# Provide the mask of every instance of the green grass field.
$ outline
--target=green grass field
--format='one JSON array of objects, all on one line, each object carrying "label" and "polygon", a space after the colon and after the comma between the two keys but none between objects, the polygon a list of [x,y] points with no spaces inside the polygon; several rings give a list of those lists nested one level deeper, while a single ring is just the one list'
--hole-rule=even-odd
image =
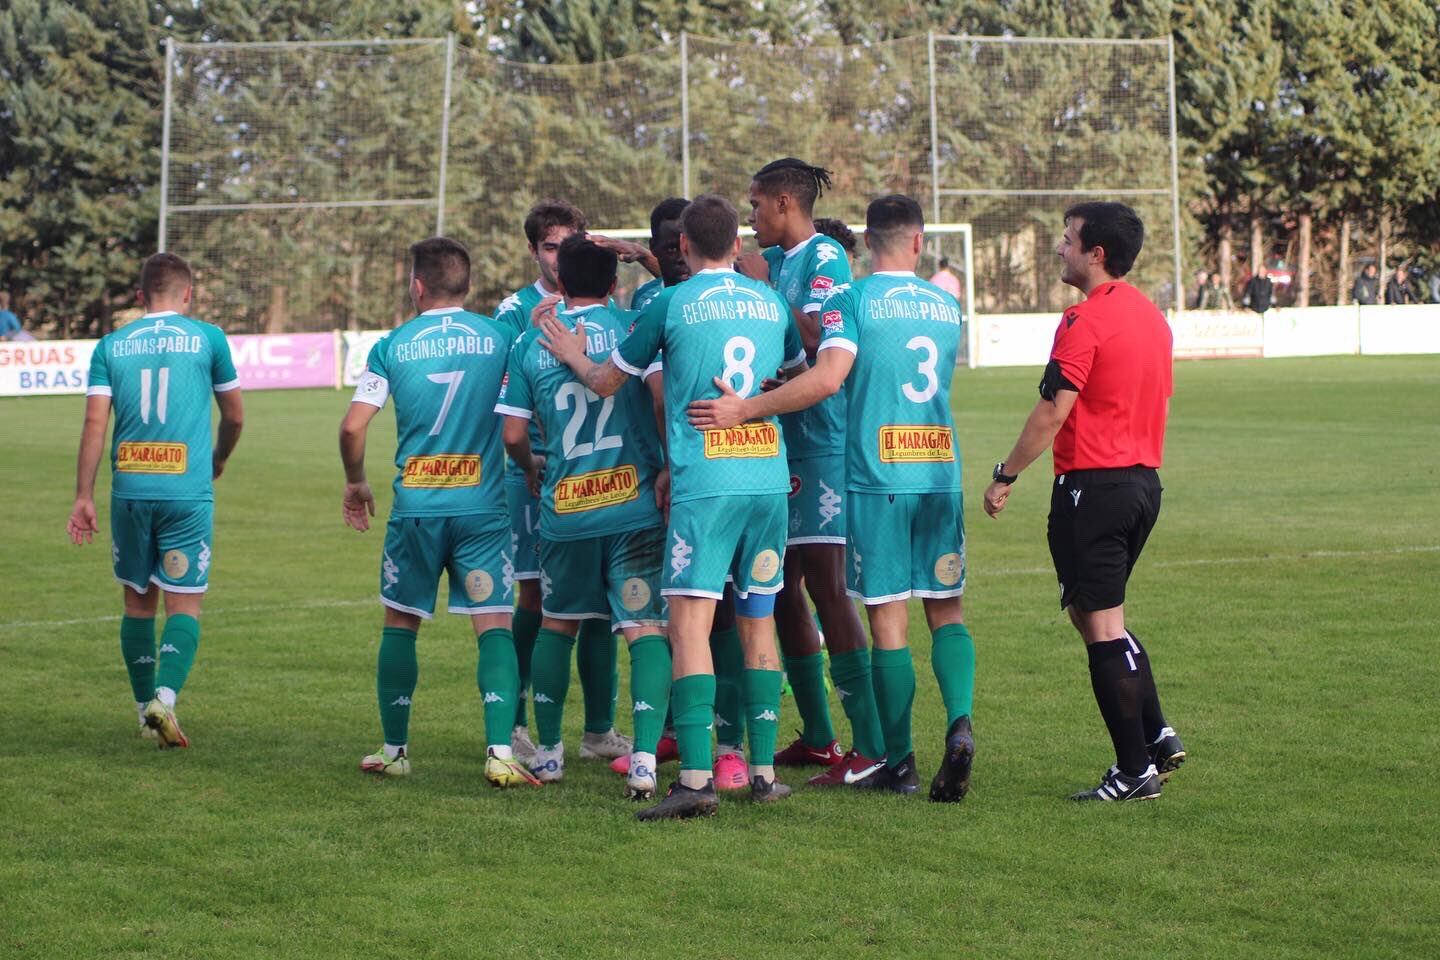
[{"label": "green grass field", "polygon": [[[218,488],[215,562],[199,657],[180,707],[193,749],[161,753],[139,738],[117,641],[120,592],[110,577],[108,533],[83,550],[65,539],[82,398],[0,400],[0,485],[7,497],[0,599],[0,711],[7,748],[0,780],[0,955],[11,957],[938,957],[1415,957],[1440,955],[1440,736],[1436,726],[1440,667],[1440,359],[1338,359],[1179,364],[1160,521],[1132,581],[1128,619],[1151,651],[1166,711],[1191,753],[1159,802],[1120,808],[1071,805],[1064,797],[1096,779],[1113,757],[1089,689],[1083,649],[1060,612],[1044,539],[1047,463],[1025,476],[999,522],[978,510],[990,465],[1004,455],[1033,399],[1037,370],[960,372],[956,395],[970,515],[968,616],[979,647],[976,788],[962,806],[801,790],[779,809],[726,801],[713,822],[641,825],[603,764],[571,761],[563,786],[499,793],[484,783],[473,639],[463,618],[443,617],[422,631],[420,683],[411,730],[415,775],[398,783],[363,778],[355,766],[380,740],[373,695],[380,529],[360,536],[341,525],[336,426],[349,397],[335,392],[251,393],[243,443]],[[928,778],[939,755],[943,716],[928,666],[928,638],[912,627],[920,681],[915,717],[921,773]],[[390,415],[370,443],[371,480],[388,504]],[[101,526],[108,532],[108,485],[101,479]],[[572,744],[579,735],[579,706],[567,717]]]}]

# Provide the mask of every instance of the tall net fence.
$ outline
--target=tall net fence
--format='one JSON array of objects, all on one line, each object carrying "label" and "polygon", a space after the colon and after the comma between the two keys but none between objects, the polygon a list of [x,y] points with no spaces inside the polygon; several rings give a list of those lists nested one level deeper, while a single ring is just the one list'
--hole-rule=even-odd
[{"label": "tall net fence", "polygon": [[[685,36],[679,44],[600,64],[568,66],[511,63],[446,40],[343,44],[173,45],[169,59],[162,243],[196,264],[198,311],[235,332],[385,327],[408,315],[404,280],[407,245],[440,229],[468,244],[474,261],[471,306],[487,312],[507,293],[535,279],[521,228],[526,209],[542,196],[564,197],[584,209],[592,227],[645,227],[653,204],[666,196],[721,192],[744,212],[751,174],[775,157],[795,155],[833,170],[834,187],[818,202],[816,215],[858,222],[870,198],[895,191],[915,196],[932,219],[973,225],[975,310],[994,313],[1050,309],[1064,298],[1052,250],[1066,204],[1085,198],[1124,198],[1139,210],[1150,232],[1133,279],[1161,301],[1176,277],[1168,43],[1161,41],[1044,41],[919,37],[860,47],[772,48]],[[961,233],[948,233],[930,245],[925,269],[941,255],[962,266]]]}]

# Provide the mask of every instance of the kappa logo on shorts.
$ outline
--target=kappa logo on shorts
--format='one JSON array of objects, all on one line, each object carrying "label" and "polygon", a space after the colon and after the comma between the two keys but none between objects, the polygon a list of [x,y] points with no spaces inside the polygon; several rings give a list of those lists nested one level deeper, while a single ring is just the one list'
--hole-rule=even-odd
[{"label": "kappa logo on shorts", "polygon": [[1077,507],[1083,491],[1080,489],[1075,489],[1070,491],[1069,491],[1073,501],[1073,505]]},{"label": "kappa logo on shorts", "polygon": [[751,580],[758,582],[765,582],[771,580],[778,574],[780,567],[780,558],[778,553],[771,549],[765,549],[755,556],[751,570]]},{"label": "kappa logo on shorts", "polygon": [[503,596],[509,599],[515,582],[515,569],[513,561],[513,554],[508,554],[503,551],[500,553],[502,564],[502,574]]},{"label": "kappa logo on shorts", "polygon": [[841,512],[842,498],[823,481],[819,481],[822,491],[819,501],[819,513],[821,520],[818,528],[822,529]]},{"label": "kappa logo on shorts", "polygon": [[621,602],[625,609],[632,612],[639,611],[649,604],[652,595],[650,585],[641,577],[631,577],[624,582],[621,588]]},{"label": "kappa logo on shorts", "polygon": [[383,589],[387,590],[395,586],[398,582],[400,569],[387,552],[382,552],[383,557],[382,566],[382,578],[384,582]]},{"label": "kappa logo on shorts", "polygon": [[487,571],[477,569],[469,572],[465,578],[465,589],[468,597],[475,602],[482,602],[490,598],[493,593],[494,585],[493,579]]},{"label": "kappa logo on shorts", "polygon": [[166,551],[163,557],[163,566],[166,574],[172,579],[182,579],[189,570],[190,561],[183,551],[176,549]]},{"label": "kappa logo on shorts", "polygon": [[197,557],[197,569],[200,574],[204,575],[208,569],[212,555],[208,544],[202,540],[201,543],[201,549]]},{"label": "kappa logo on shorts", "polygon": [[853,540],[849,545],[853,554],[852,563],[855,577],[858,582],[862,574],[862,557],[858,550],[853,549]]},{"label": "kappa logo on shorts", "polygon": [[960,579],[963,567],[963,563],[959,553],[947,553],[937,559],[934,566],[934,574],[937,581],[947,587],[954,586]]},{"label": "kappa logo on shorts", "polygon": [[546,571],[542,568],[540,572],[540,584],[542,592],[542,600],[547,599],[551,596],[553,589],[552,581]]},{"label": "kappa logo on shorts", "polygon": [[675,542],[672,547],[671,556],[672,576],[677,579],[691,564],[690,556],[695,550],[676,531],[673,535]]}]

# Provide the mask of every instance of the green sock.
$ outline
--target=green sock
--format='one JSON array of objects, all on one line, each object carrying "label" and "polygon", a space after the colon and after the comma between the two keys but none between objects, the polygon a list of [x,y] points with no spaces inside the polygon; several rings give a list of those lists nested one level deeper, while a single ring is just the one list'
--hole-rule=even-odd
[{"label": "green sock", "polygon": [[501,628],[487,630],[478,636],[477,686],[482,696],[487,746],[508,746],[515,717],[515,703],[519,696],[519,682],[518,665],[512,631]]},{"label": "green sock", "polygon": [[614,728],[618,693],[618,643],[607,620],[583,620],[579,632],[579,644],[576,659],[583,694],[585,717],[584,730],[589,733],[603,733]]},{"label": "green sock", "polygon": [[887,762],[893,768],[913,751],[911,735],[911,715],[916,685],[914,667],[910,651],[908,647],[895,650],[875,648],[872,654],[872,679],[879,721],[884,737]]},{"label": "green sock", "polygon": [[[801,740],[809,746],[821,749],[828,747],[835,739],[825,687],[824,672],[824,656],[820,653],[803,656],[783,656],[785,673],[791,687],[803,724]],[[753,717],[753,712],[748,712],[748,717]]]},{"label": "green sock", "polygon": [[671,691],[674,719],[682,770],[711,772],[713,764],[710,727],[713,723],[716,684],[713,674],[692,674],[674,680]]},{"label": "green sock", "polygon": [[418,661],[416,651],[417,631],[396,627],[384,627],[382,632],[377,661],[377,696],[385,743],[398,746],[408,743],[408,726],[411,710],[411,702],[418,680]]},{"label": "green sock", "polygon": [[717,742],[729,746],[742,746],[745,742],[746,728],[742,693],[744,668],[743,655],[738,628],[732,627],[710,633],[710,641],[716,679],[715,731]]},{"label": "green sock", "polygon": [[633,717],[634,751],[655,754],[669,708],[672,664],[671,650],[664,636],[651,634],[638,637],[629,647],[631,670],[631,691],[634,704]]},{"label": "green sock", "polygon": [[147,703],[155,697],[156,661],[155,632],[155,620],[151,618],[137,618],[125,616],[121,619],[120,636],[121,651],[126,667],[135,701],[139,703]]},{"label": "green sock", "polygon": [[961,716],[971,715],[973,707],[973,696],[975,672],[975,649],[972,637],[964,623],[942,626],[932,634],[932,666],[947,713],[947,729]]},{"label": "green sock", "polygon": [[561,742],[564,708],[571,676],[571,653],[576,641],[567,635],[541,627],[534,645],[531,674],[532,686],[531,698],[535,719],[539,745],[551,747]]},{"label": "green sock", "polygon": [[519,695],[517,699],[514,726],[521,727],[527,726],[526,699],[531,687],[531,666],[533,650],[542,619],[540,611],[517,608],[512,616],[512,631],[517,658],[519,679]]},{"label": "green sock", "polygon": [[746,707],[746,719],[749,741],[749,764],[768,767],[773,764],[778,731],[781,683],[781,671],[745,668],[743,678]]},{"label": "green sock", "polygon": [[167,617],[161,636],[155,684],[157,689],[167,688],[179,694],[194,663],[200,636],[200,625],[196,618],[188,615],[179,614]]},{"label": "green sock", "polygon": [[830,661],[832,678],[843,709],[851,722],[854,749],[866,758],[879,759],[885,755],[885,743],[876,706],[872,675],[870,651],[863,647],[853,651],[832,654]]}]

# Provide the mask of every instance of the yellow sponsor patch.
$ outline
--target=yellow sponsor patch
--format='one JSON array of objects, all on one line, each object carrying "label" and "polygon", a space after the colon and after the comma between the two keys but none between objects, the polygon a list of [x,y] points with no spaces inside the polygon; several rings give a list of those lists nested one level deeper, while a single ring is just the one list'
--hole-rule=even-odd
[{"label": "yellow sponsor patch", "polygon": [[925,462],[954,462],[953,436],[947,427],[890,425],[881,427],[879,433],[879,451],[880,461],[886,463]]},{"label": "yellow sponsor patch", "polygon": [[567,514],[592,510],[632,501],[638,498],[638,475],[635,467],[630,464],[616,468],[574,475],[560,479],[556,484],[554,492],[555,510],[557,514]]},{"label": "yellow sponsor patch", "polygon": [[779,456],[779,431],[775,424],[761,421],[743,423],[731,428],[719,429],[708,429],[704,431],[704,455],[707,459],[728,458],[766,458]]},{"label": "yellow sponsor patch", "polygon": [[950,587],[959,582],[963,568],[963,562],[959,553],[947,553],[937,559],[934,566],[934,574],[937,581],[944,586]]},{"label": "yellow sponsor patch", "polygon": [[408,488],[443,488],[477,486],[482,480],[479,455],[442,455],[407,457],[402,470],[402,486]]},{"label": "yellow sponsor patch", "polygon": [[155,474],[184,474],[187,469],[187,445],[183,443],[169,443],[134,441],[127,441],[120,444],[117,451],[116,470],[120,472]]},{"label": "yellow sponsor patch", "polygon": [[621,602],[625,609],[634,612],[639,611],[650,603],[652,592],[650,586],[643,578],[637,577],[627,578],[621,589]]},{"label": "yellow sponsor patch", "polygon": [[466,575],[464,583],[467,595],[472,602],[482,602],[490,598],[493,592],[494,580],[485,570],[472,570]]},{"label": "yellow sponsor patch", "polygon": [[781,564],[780,557],[776,551],[767,549],[760,552],[755,558],[752,564],[751,579],[757,583],[764,583],[773,579],[779,573]]},{"label": "yellow sponsor patch", "polygon": [[166,574],[173,580],[178,580],[184,577],[189,568],[189,559],[183,551],[177,549],[173,549],[166,552],[163,556],[163,566]]}]

